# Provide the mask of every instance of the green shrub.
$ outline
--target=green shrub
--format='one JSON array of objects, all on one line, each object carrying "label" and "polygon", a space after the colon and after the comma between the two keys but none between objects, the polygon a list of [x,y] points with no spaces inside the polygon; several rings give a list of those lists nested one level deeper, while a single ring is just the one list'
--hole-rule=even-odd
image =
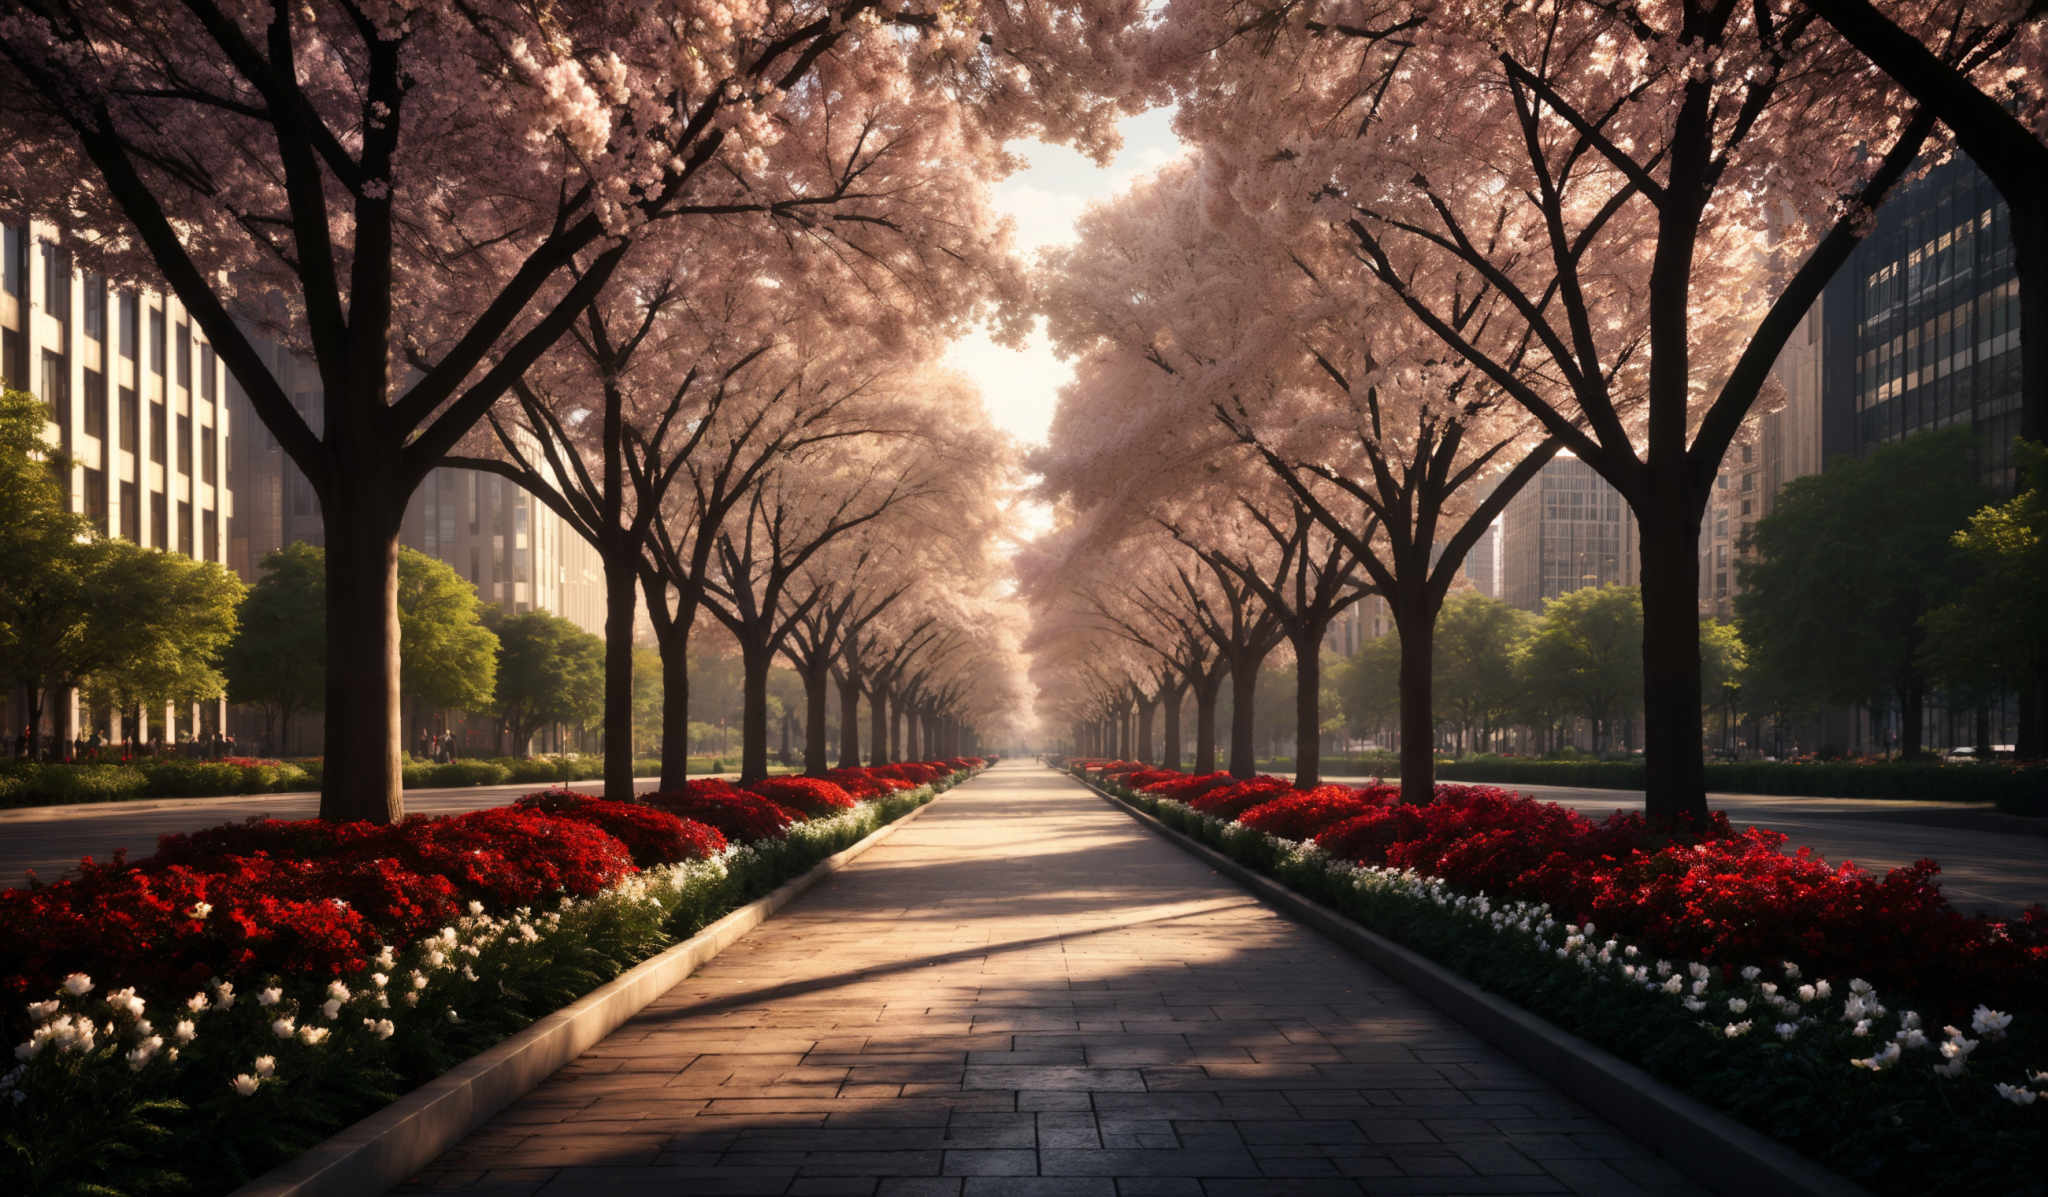
[{"label": "green shrub", "polygon": [[[1812,797],[1829,797],[1995,803],[2009,813],[2048,817],[2048,766],[1920,763],[1784,762],[1742,762],[1706,765],[1707,788],[1713,792]],[[1521,760],[1505,758],[1474,758],[1438,764],[1437,774],[1440,780],[1596,788],[1641,789],[1644,783],[1643,763],[1578,760]]]},{"label": "green shrub", "polygon": [[9,806],[67,804],[129,800],[148,796],[148,783],[143,771],[127,766],[99,764],[77,765],[23,763],[10,766],[7,786],[0,801]]},{"label": "green shrub", "polygon": [[429,780],[422,784],[438,787],[475,786],[502,784],[510,780],[509,771],[503,766],[491,761],[471,759],[427,766]]}]

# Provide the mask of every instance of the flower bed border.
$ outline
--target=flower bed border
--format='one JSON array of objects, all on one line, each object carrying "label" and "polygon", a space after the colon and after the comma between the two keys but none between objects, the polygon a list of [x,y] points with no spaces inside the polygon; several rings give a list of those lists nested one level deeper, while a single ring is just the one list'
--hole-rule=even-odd
[{"label": "flower bed border", "polygon": [[233,1191],[232,1197],[345,1197],[382,1192],[402,1182],[607,1035],[797,897],[887,839],[928,810],[956,784],[763,896],[731,911],[689,938],[634,966],[612,980],[282,1164]]},{"label": "flower bed border", "polygon": [[1176,830],[1127,799],[1063,770],[1054,771],[1090,790],[1158,836],[1235,881],[1270,906],[1317,931],[1422,996],[1447,1015],[1540,1074],[1567,1094],[1685,1168],[1690,1179],[1724,1192],[1756,1191],[1824,1197],[1865,1197],[1865,1189],[1719,1111],[1668,1086],[1644,1070],[1476,986],[1450,970]]}]

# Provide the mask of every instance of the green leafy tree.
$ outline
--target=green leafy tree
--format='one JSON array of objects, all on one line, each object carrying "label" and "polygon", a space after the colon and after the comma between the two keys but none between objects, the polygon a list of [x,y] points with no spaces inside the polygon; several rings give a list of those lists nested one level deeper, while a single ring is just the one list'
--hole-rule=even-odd
[{"label": "green leafy tree", "polygon": [[633,675],[633,741],[638,752],[644,755],[658,756],[661,750],[663,701],[664,693],[661,663],[657,649],[636,646],[634,650]]},{"label": "green leafy tree", "polygon": [[1716,712],[1722,717],[1723,749],[1732,748],[1732,729],[1741,716],[1743,693],[1747,670],[1747,651],[1736,625],[1709,618],[1701,621],[1702,685],[1702,706],[1705,711]]},{"label": "green leafy tree", "polygon": [[1367,640],[1343,663],[1337,679],[1340,707],[1350,726],[1361,733],[1380,729],[1398,721],[1400,706],[1398,683],[1400,655],[1399,639],[1392,634]]},{"label": "green leafy tree", "polygon": [[434,709],[484,711],[493,706],[499,641],[482,616],[484,608],[474,586],[443,561],[409,548],[400,548],[398,565],[398,597],[401,655],[401,694],[409,701]]},{"label": "green leafy tree", "polygon": [[2023,486],[2012,499],[1979,509],[1952,541],[1970,568],[1970,581],[1928,615],[1922,661],[1930,675],[1955,691],[1984,704],[2010,688],[2022,693],[2019,753],[2027,758],[2048,755],[2048,737],[2040,726],[2045,712],[2039,681],[2048,665],[2048,516],[2048,447],[2022,441],[2015,445],[2015,456],[2022,470]]},{"label": "green leafy tree", "polygon": [[581,728],[602,713],[604,642],[567,620],[545,612],[530,612],[497,619],[498,656],[495,683],[495,712],[505,724],[520,755],[527,755],[533,736],[544,726],[557,723]]},{"label": "green leafy tree", "polygon": [[325,555],[319,547],[298,541],[266,555],[261,564],[262,573],[241,601],[237,634],[223,652],[222,667],[230,694],[238,701],[261,705],[272,722],[272,743],[282,743],[296,714],[321,708],[325,694]]},{"label": "green leafy tree", "polygon": [[1766,679],[1765,690],[1789,700],[1900,706],[1900,750],[1907,757],[1921,752],[1922,706],[1930,681],[1923,647],[1927,614],[1956,589],[1959,573],[1970,564],[1954,535],[1991,497],[1979,481],[1967,429],[1919,435],[1786,485],[1773,513],[1754,526],[1751,554],[1739,566],[1743,590],[1736,601],[1752,668]]},{"label": "green leafy tree", "polygon": [[1544,697],[1540,705],[1551,711],[1565,711],[1586,718],[1593,728],[1595,751],[1605,751],[1616,720],[1625,718],[1641,704],[1643,681],[1643,629],[1640,593],[1635,587],[1586,587],[1548,600],[1519,660],[1523,685]]},{"label": "green leafy tree", "polygon": [[26,729],[40,724],[46,693],[85,632],[82,608],[84,555],[78,545],[90,535],[85,521],[67,512],[57,478],[64,461],[42,438],[47,407],[31,393],[0,389],[0,666],[8,680],[26,688],[28,709],[14,751],[25,755],[31,748]]},{"label": "green leafy tree", "polygon": [[1534,616],[1472,590],[1448,597],[1440,610],[1434,630],[1434,691],[1441,718],[1458,730],[1465,747],[1470,747],[1472,732],[1486,733],[1513,711],[1521,689],[1515,668],[1516,655],[1531,632]]},{"label": "green leafy tree", "polygon": [[219,698],[226,692],[220,657],[233,638],[244,585],[222,565],[141,547],[125,540],[107,539],[93,546],[88,615],[99,661],[83,678],[89,693],[98,701],[120,707],[166,702],[182,704]]}]

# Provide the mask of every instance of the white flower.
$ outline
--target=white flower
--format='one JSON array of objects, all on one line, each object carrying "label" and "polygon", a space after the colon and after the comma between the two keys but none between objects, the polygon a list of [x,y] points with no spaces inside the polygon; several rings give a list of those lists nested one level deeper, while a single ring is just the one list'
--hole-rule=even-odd
[{"label": "white flower", "polygon": [[1965,1058],[1973,1052],[1980,1041],[1960,1037],[1945,1040],[1939,1047],[1940,1054],[1946,1059],[1957,1060]]},{"label": "white flower", "polygon": [[193,904],[188,913],[194,920],[203,920],[207,918],[213,908],[209,903],[202,901]]},{"label": "white flower", "polygon": [[382,989],[387,986],[389,979],[385,973],[378,972],[372,974],[370,979],[375,987]]},{"label": "white flower", "polygon": [[1800,1001],[1809,1003],[1815,1000],[1819,993],[1813,984],[1803,984],[1798,988],[1797,993]]},{"label": "white flower", "polygon": [[1699,1013],[1705,1009],[1705,1003],[1696,998],[1688,996],[1681,1001],[1683,1005],[1690,1013]]},{"label": "white flower", "polygon": [[1797,1033],[1799,1029],[1797,1023],[1784,1022],[1776,1024],[1774,1031],[1782,1040],[1791,1040]]},{"label": "white flower", "polygon": [[447,959],[445,953],[438,948],[428,950],[424,958],[429,967],[439,968],[444,966]]},{"label": "white flower", "polygon": [[145,1009],[144,999],[139,998],[132,987],[110,992],[105,999],[108,1007],[117,1013],[126,1013],[132,1017],[140,1017]]},{"label": "white flower", "polygon": [[1735,1023],[1731,1023],[1724,1027],[1724,1037],[1731,1039],[1741,1037],[1747,1034],[1752,1028],[1752,1023],[1749,1019]]},{"label": "white flower", "polygon": [[420,998],[419,992],[415,990],[408,990],[402,995],[402,999],[405,1005],[409,1007],[415,1007],[418,1005]]},{"label": "white flower", "polygon": [[1869,1019],[1859,1019],[1852,1028],[1851,1035],[1858,1037],[1864,1037],[1868,1036],[1871,1027],[1871,1023]]},{"label": "white flower", "polygon": [[323,1017],[331,1021],[337,1019],[342,1007],[341,1000],[331,998],[322,1005],[321,1010]]},{"label": "white flower", "polygon": [[1830,982],[1825,979],[1814,982],[1814,988],[1819,998],[1825,999],[1831,996],[1832,991]]},{"label": "white flower", "polygon": [[422,989],[426,987],[428,983],[428,979],[421,971],[415,970],[411,973],[412,985],[414,989]]},{"label": "white flower", "polygon": [[461,971],[464,978],[469,981],[474,982],[478,981],[479,977],[469,965],[464,965]]},{"label": "white flower", "polygon": [[1706,965],[1697,961],[1687,963],[1688,973],[1697,980],[1706,981],[1709,976],[1709,970]]},{"label": "white flower", "polygon": [[298,1029],[298,1037],[301,1042],[309,1046],[317,1046],[329,1036],[330,1032],[326,1027],[308,1026]]},{"label": "white flower", "polygon": [[271,1029],[274,1035],[281,1039],[291,1039],[296,1032],[295,1019],[289,1015],[274,1020],[271,1024]]},{"label": "white flower", "polygon": [[1760,976],[1762,971],[1758,966],[1752,965],[1743,967],[1740,971],[1740,974],[1745,981],[1755,982]]},{"label": "white flower", "polygon": [[1848,983],[1852,993],[1858,995],[1870,995],[1873,991],[1873,987],[1866,981],[1860,978],[1854,978]]},{"label": "white flower", "polygon": [[1927,1046],[1928,1041],[1924,1033],[1919,1028],[1907,1028],[1896,1033],[1894,1039],[1904,1047],[1910,1049],[1918,1049]]},{"label": "white flower", "polygon": [[186,1009],[193,1013],[201,1013],[209,1007],[210,1003],[206,995],[202,992],[193,995],[185,1004]]},{"label": "white flower", "polygon": [[1731,1013],[1737,1014],[1741,1014],[1746,1012],[1748,1008],[1748,1003],[1745,999],[1739,998],[1730,998],[1727,1002],[1727,1007]]},{"label": "white flower", "polygon": [[2016,1105],[2031,1105],[2037,1100],[2037,1094],[2032,1090],[2001,1082],[1994,1085],[1999,1096]]},{"label": "white flower", "polygon": [[1882,1071],[1892,1066],[1898,1060],[1901,1048],[1893,1041],[1869,1058],[1852,1059],[1851,1064],[1856,1067],[1877,1071]]},{"label": "white flower", "polygon": [[395,1025],[390,1019],[380,1019],[374,1020],[365,1018],[362,1024],[379,1040],[389,1039],[395,1032]]},{"label": "white flower", "polygon": [[173,1029],[173,1037],[181,1044],[192,1042],[196,1035],[196,1026],[191,1020],[180,1020]]},{"label": "white flower", "polygon": [[27,1004],[27,1011],[31,1019],[36,1022],[44,1022],[57,1014],[61,1008],[61,1003],[55,999]]},{"label": "white flower", "polygon": [[257,999],[260,1005],[266,1008],[274,1006],[282,1000],[282,989],[277,987],[269,987],[258,992]]},{"label": "white flower", "polygon": [[485,908],[481,902],[476,900],[473,900],[468,903],[468,913],[473,916],[478,916],[483,914]]},{"label": "white flower", "polygon": [[374,961],[380,969],[389,970],[395,967],[395,954],[390,945],[382,945],[378,953],[374,958]]},{"label": "white flower", "polygon": [[230,1083],[234,1092],[245,1097],[253,1095],[258,1089],[260,1085],[258,1078],[245,1073],[236,1075]]},{"label": "white flower", "polygon": [[236,1000],[236,995],[232,983],[223,981],[216,986],[215,1000],[217,1006],[224,1010],[232,1008]]},{"label": "white flower", "polygon": [[348,987],[338,979],[330,982],[326,992],[329,999],[337,1001],[346,1002],[352,995]]},{"label": "white flower", "polygon": [[152,1035],[126,1054],[126,1058],[131,1071],[140,1071],[153,1061],[164,1045],[163,1038]]},{"label": "white flower", "polygon": [[93,989],[93,983],[88,975],[80,973],[74,973],[66,976],[61,983],[61,989],[66,993],[72,996],[81,996]]},{"label": "white flower", "polygon": [[2011,1020],[2010,1014],[1992,1010],[1980,1004],[1974,1009],[1972,1017],[1972,1029],[1983,1037],[1995,1040],[2002,1037]]},{"label": "white flower", "polygon": [[1787,979],[1797,979],[1801,975],[1800,968],[1794,963],[1787,961],[1782,964],[1784,974]]},{"label": "white flower", "polygon": [[1683,977],[1674,975],[1666,979],[1661,986],[1664,993],[1674,996],[1679,995],[1683,989]]}]

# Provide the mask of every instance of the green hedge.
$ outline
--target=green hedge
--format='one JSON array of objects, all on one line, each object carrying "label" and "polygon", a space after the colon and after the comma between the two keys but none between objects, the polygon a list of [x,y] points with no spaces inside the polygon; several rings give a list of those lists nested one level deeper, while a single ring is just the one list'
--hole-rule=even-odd
[{"label": "green hedge", "polygon": [[[2008,766],[1993,764],[1887,763],[1801,763],[1743,762],[1706,765],[1707,787],[1712,792],[1791,796],[1993,802],[2009,813],[2048,816],[2048,765]],[[1595,788],[1640,789],[1644,784],[1644,766],[1639,762],[1550,761],[1479,758],[1438,764],[1438,778],[1445,780],[1552,785]]]}]

